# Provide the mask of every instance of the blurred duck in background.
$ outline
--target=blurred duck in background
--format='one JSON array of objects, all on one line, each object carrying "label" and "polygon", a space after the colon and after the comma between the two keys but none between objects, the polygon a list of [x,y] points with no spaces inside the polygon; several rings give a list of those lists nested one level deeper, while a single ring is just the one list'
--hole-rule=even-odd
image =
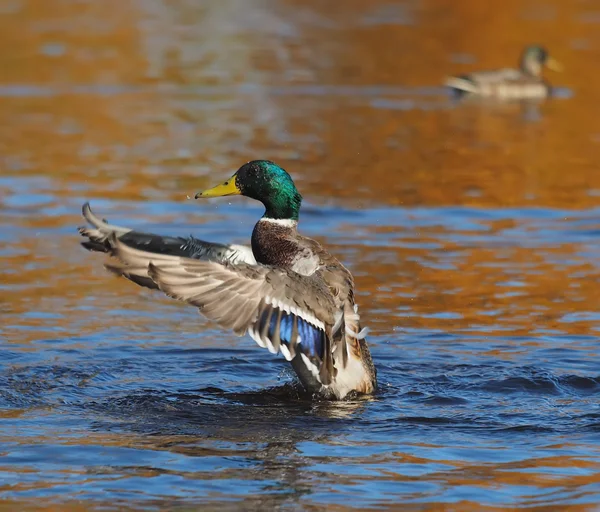
[{"label": "blurred duck in background", "polygon": [[469,96],[502,100],[543,99],[551,94],[551,86],[542,78],[542,71],[544,67],[556,71],[562,71],[562,65],[548,54],[547,50],[541,46],[533,45],[525,48],[521,57],[519,69],[510,68],[482,71],[447,78],[444,84],[456,92],[460,96]]}]

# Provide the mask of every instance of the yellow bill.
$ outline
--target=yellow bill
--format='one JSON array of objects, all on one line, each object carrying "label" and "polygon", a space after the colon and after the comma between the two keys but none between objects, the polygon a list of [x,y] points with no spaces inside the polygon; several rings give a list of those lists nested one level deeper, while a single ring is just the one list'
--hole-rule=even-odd
[{"label": "yellow bill", "polygon": [[241,191],[236,184],[236,177],[235,173],[232,177],[223,183],[216,186],[200,192],[196,193],[195,199],[202,197],[218,197],[234,195],[240,195]]}]

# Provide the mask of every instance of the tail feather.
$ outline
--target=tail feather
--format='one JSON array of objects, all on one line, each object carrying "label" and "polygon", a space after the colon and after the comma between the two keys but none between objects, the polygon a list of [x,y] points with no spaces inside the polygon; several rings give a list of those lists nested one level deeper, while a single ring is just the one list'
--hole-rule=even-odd
[{"label": "tail feather", "polygon": [[457,91],[468,93],[477,93],[477,84],[470,80],[468,76],[464,75],[465,76],[457,76],[449,77],[445,80],[444,85]]}]

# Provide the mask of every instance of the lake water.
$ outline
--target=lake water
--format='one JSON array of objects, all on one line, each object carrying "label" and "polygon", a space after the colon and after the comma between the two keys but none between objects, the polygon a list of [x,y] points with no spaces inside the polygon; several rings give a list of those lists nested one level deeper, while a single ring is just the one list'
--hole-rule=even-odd
[{"label": "lake water", "polygon": [[[0,5],[0,312],[0,510],[247,510],[392,509],[402,503],[405,510],[600,510],[600,71],[600,1],[505,0],[499,12],[481,0],[348,0],[342,3],[311,0],[132,1],[122,2],[4,0]],[[258,158],[274,159],[291,173],[305,199],[300,230],[326,244],[355,274],[358,300],[379,374],[380,391],[372,397],[336,403],[310,401],[298,395],[288,363],[202,319],[195,309],[107,274],[101,257],[79,247],[80,206],[88,199],[97,213],[113,223],[156,232],[246,244],[262,208],[244,197],[192,202],[185,197],[229,177],[243,162]],[[456,104],[440,85],[446,74],[514,64],[523,45],[542,41],[567,70],[547,77],[558,87],[558,97],[535,106]]]}]

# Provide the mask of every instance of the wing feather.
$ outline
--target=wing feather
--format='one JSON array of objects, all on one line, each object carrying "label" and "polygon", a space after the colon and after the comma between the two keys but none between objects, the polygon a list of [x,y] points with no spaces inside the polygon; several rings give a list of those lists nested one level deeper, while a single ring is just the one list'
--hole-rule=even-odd
[{"label": "wing feather", "polygon": [[301,354],[301,360],[312,374],[324,385],[331,383],[333,367],[330,345],[330,332],[334,322],[335,304],[319,276],[303,276],[294,272],[261,265],[223,263],[171,256],[150,254],[130,246],[114,236],[110,237],[111,253],[122,263],[123,274],[127,275],[129,264],[139,268],[144,262],[148,262],[147,276],[166,294],[176,299],[195,305],[203,315],[239,335],[247,333],[261,346],[274,353],[281,352],[288,361]]},{"label": "wing feather", "polygon": [[190,237],[163,236],[135,231],[128,228],[110,224],[93,213],[89,203],[85,203],[82,208],[82,214],[89,226],[79,228],[80,234],[87,239],[82,244],[87,250],[109,253],[113,252],[113,240],[118,239],[129,246],[141,250],[136,254],[131,254],[126,266],[119,262],[112,262],[106,265],[107,269],[116,274],[121,275],[141,286],[156,289],[156,283],[149,277],[147,272],[150,261],[168,263],[173,256],[202,260],[239,263],[256,264],[251,248],[247,246],[233,244],[229,245],[209,242]]}]

